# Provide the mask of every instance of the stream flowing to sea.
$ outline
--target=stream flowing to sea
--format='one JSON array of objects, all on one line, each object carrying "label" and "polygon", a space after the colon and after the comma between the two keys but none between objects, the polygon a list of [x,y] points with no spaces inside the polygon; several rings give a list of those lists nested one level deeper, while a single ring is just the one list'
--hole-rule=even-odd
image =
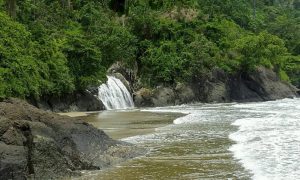
[{"label": "stream flowing to sea", "polygon": [[145,156],[130,160],[110,169],[103,170],[92,175],[86,176],[86,179],[126,179],[130,180],[139,179],[231,179],[293,180],[300,178],[300,99],[285,99],[276,101],[253,103],[203,104],[184,105],[178,106],[116,112],[110,111],[88,117],[88,121],[98,127],[103,129],[113,137],[150,150]]}]

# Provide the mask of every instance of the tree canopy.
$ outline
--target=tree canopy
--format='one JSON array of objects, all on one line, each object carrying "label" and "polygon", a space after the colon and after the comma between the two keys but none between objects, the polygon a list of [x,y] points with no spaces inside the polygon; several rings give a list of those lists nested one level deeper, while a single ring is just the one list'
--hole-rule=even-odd
[{"label": "tree canopy", "polygon": [[138,65],[138,74],[145,85],[154,86],[162,83],[173,84],[179,81],[181,82],[207,78],[210,72],[215,68],[220,68],[229,73],[252,71],[256,66],[265,66],[277,72],[283,80],[291,82],[299,87],[300,83],[300,8],[298,0],[281,1],[275,0],[269,0],[257,1],[255,8],[251,0],[226,0],[222,1],[210,0],[168,0],[164,1],[154,0],[112,0],[90,1],[74,0],[56,0],[52,1],[44,0],[37,1],[29,0],[0,0],[0,98],[13,96],[25,98],[30,97],[38,98],[44,95],[61,95],[98,85],[106,80],[106,71],[115,62],[120,61],[129,66]]}]

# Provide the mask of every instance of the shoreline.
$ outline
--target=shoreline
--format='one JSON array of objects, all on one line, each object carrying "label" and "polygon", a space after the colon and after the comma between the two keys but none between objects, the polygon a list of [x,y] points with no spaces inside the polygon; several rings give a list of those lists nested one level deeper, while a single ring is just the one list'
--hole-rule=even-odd
[{"label": "shoreline", "polygon": [[[145,154],[125,161],[114,166],[97,171],[84,172],[82,177],[76,178],[81,180],[96,179],[122,179],[127,176],[127,179],[146,178],[153,177],[151,179],[189,176],[190,178],[205,177],[212,175],[219,177],[227,177],[228,172],[237,172],[240,174],[234,174],[233,177],[243,176],[248,177],[248,172],[245,171],[242,165],[235,161],[231,153],[227,149],[234,143],[227,137],[229,132],[235,132],[235,127],[232,127],[230,120],[220,122],[216,121],[211,121],[212,123],[197,124],[189,123],[181,123],[177,125],[172,125],[175,119],[182,118],[190,114],[173,112],[155,112],[155,109],[149,109],[137,113],[144,114],[145,117],[150,115],[163,117],[168,114],[176,114],[177,118],[173,116],[172,120],[165,120],[163,124],[156,120],[155,127],[164,127],[155,131],[155,128],[145,128],[142,130],[149,129],[141,134],[137,131],[129,137],[127,133],[120,137],[120,134],[110,131],[106,128],[101,127],[110,137],[119,137],[117,139],[132,143],[139,147],[151,150]],[[116,121],[121,122],[121,126],[128,123],[132,126],[141,125],[135,123],[125,122],[121,119],[115,118]],[[193,119],[186,117],[187,122],[197,119],[198,115],[205,118],[204,114],[200,114],[194,113]],[[197,111],[212,109],[206,105],[195,109]],[[212,173],[211,168],[214,169],[220,173]],[[219,132],[224,132],[224,134],[213,136]],[[142,123],[148,122],[144,118]],[[134,129],[140,129],[140,127],[135,127]],[[213,119],[217,119],[215,116]],[[206,135],[210,135],[208,138]]]},{"label": "shoreline", "polygon": [[[102,111],[97,113],[87,114],[82,119],[86,122],[97,128],[102,130],[110,137],[116,140],[127,143],[124,139],[137,136],[141,136],[151,134],[155,132],[157,128],[164,127],[173,124],[174,120],[178,118],[186,116],[187,114],[175,112],[165,112],[143,111],[140,109],[136,109],[133,111]],[[120,163],[114,164],[113,166],[107,167],[103,169],[94,171],[84,171],[80,172],[81,176],[71,178],[78,180],[88,180],[92,178],[97,177],[98,179],[99,174],[109,172],[114,169],[122,166],[122,164],[130,163],[130,161],[141,158],[146,157],[149,150],[147,147],[137,147],[138,148],[145,148],[144,154],[128,159]],[[139,118],[143,117],[143,119]],[[135,144],[132,145],[136,146]]]},{"label": "shoreline", "polygon": [[69,112],[57,113],[58,115],[72,117],[70,118],[83,117],[91,115],[89,114],[99,113],[102,111],[75,111],[73,112]]},{"label": "shoreline", "polygon": [[96,113],[92,113],[82,117],[83,120],[88,123],[99,129],[103,130],[108,136],[116,140],[121,140],[125,138],[141,135],[150,134],[154,132],[156,128],[163,127],[167,125],[172,124],[174,120],[180,117],[186,116],[186,114],[173,112],[148,112],[137,109],[133,111],[130,110],[126,111],[103,111]]}]

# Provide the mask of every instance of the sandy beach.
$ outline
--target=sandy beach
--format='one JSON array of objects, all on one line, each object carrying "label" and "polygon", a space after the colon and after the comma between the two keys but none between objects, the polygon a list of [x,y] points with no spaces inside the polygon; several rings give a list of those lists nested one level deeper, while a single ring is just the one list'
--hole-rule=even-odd
[{"label": "sandy beach", "polygon": [[114,139],[120,139],[138,135],[142,135],[151,133],[155,131],[155,128],[162,127],[172,123],[174,119],[175,119],[184,115],[180,113],[161,113],[147,112],[143,112],[139,110],[131,110],[127,111],[106,111],[90,114],[82,118],[96,127],[103,130],[111,137]]}]

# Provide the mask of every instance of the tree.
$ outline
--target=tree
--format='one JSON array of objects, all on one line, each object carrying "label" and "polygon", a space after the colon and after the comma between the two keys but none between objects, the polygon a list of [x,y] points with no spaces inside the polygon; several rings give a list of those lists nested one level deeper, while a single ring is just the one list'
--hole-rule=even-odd
[{"label": "tree", "polygon": [[262,65],[267,67],[272,68],[278,72],[279,72],[281,68],[283,63],[284,57],[287,53],[287,50],[284,45],[284,41],[278,37],[270,34],[266,32],[263,32],[258,35],[250,35],[243,37],[235,42],[234,50],[238,52],[239,56],[238,58],[241,63],[241,71],[251,71],[255,69],[255,67]]},{"label": "tree", "polygon": [[16,10],[17,4],[16,0],[6,0],[6,8],[8,13],[10,17],[15,18],[16,16]]},{"label": "tree", "polygon": [[0,74],[1,86],[2,96],[12,96],[25,97],[31,95],[36,96],[40,94],[40,78],[39,66],[34,57],[32,53],[33,49],[33,44],[30,38],[30,33],[26,30],[24,26],[11,20],[8,16],[0,12]]}]

